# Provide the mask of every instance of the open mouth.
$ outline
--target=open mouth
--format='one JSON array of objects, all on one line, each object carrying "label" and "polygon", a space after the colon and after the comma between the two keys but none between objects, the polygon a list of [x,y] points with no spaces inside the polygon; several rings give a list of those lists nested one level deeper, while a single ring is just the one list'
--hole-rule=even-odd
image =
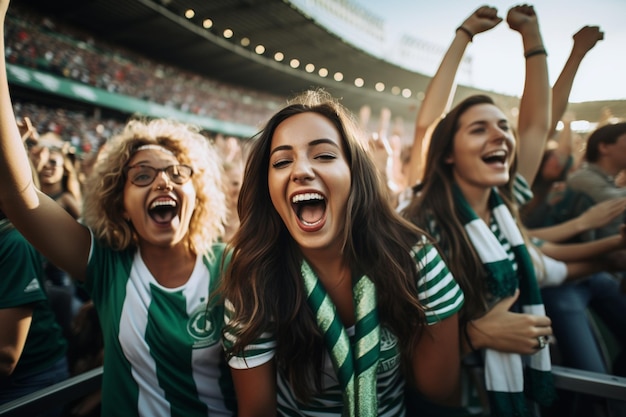
[{"label": "open mouth", "polygon": [[504,164],[507,162],[508,152],[504,150],[496,150],[491,152],[490,152],[482,156],[482,160],[488,164],[496,164],[494,163]]},{"label": "open mouth", "polygon": [[170,198],[160,198],[152,202],[148,210],[148,213],[152,219],[156,222],[160,224],[164,224],[172,221],[178,214],[178,205],[176,201]]},{"label": "open mouth", "polygon": [[304,193],[293,196],[291,201],[294,212],[302,224],[309,227],[317,225],[325,218],[326,203],[325,199],[320,193]]}]

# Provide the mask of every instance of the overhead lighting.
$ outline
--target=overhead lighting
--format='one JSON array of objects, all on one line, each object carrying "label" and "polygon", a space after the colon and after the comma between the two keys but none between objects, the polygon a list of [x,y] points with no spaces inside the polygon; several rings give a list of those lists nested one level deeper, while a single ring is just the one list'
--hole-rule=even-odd
[{"label": "overhead lighting", "polygon": [[255,47],[255,51],[258,55],[262,55],[265,51],[265,47],[264,46],[259,44]]},{"label": "overhead lighting", "polygon": [[299,60],[294,58],[295,59],[291,59],[290,64],[291,67],[294,68],[294,69],[299,67],[300,66],[300,62]]},{"label": "overhead lighting", "polygon": [[323,77],[327,77],[329,72],[328,71],[326,68],[320,68],[320,70],[318,72],[319,76]]},{"label": "overhead lighting", "polygon": [[210,29],[213,25],[213,21],[209,18],[205,19],[204,19],[202,24],[205,29]]},{"label": "overhead lighting", "polygon": [[410,98],[412,94],[412,91],[410,89],[406,88],[402,90],[402,96],[405,98]]},{"label": "overhead lighting", "polygon": [[185,12],[185,17],[188,19],[192,19],[195,15],[195,11],[191,9],[187,9]]},{"label": "overhead lighting", "polygon": [[335,80],[339,82],[342,81],[344,76],[343,75],[341,72],[336,72],[333,77]]},{"label": "overhead lighting", "polygon": [[284,60],[284,54],[281,52],[276,52],[274,55],[274,59],[278,62],[280,62]]},{"label": "overhead lighting", "polygon": [[312,73],[315,69],[315,65],[311,63],[308,63],[305,67],[305,71],[309,73]]},{"label": "overhead lighting", "polygon": [[234,32],[230,29],[225,29],[223,33],[223,37],[227,39],[231,39],[234,34]]},{"label": "overhead lighting", "polygon": [[354,81],[354,85],[358,87],[363,87],[364,83],[364,80],[361,78],[356,78]]},{"label": "overhead lighting", "polygon": [[250,44],[250,39],[246,37],[245,37],[241,39],[240,44],[245,47],[249,46]]},{"label": "overhead lighting", "polygon": [[381,92],[385,90],[385,84],[381,82],[377,82],[375,85],[375,87],[376,91]]}]

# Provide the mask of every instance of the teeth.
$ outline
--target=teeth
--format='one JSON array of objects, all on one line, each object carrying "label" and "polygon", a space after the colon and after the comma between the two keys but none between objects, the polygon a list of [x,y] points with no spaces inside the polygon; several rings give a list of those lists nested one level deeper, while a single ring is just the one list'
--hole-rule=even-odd
[{"label": "teeth", "polygon": [[150,209],[153,209],[160,206],[165,206],[176,207],[176,202],[172,200],[160,200],[153,202],[150,207]]},{"label": "teeth", "polygon": [[314,226],[318,224],[323,220],[321,219],[313,223],[310,223],[305,221],[301,219],[300,221],[305,225],[308,226]]},{"label": "teeth", "polygon": [[295,195],[292,199],[292,203],[296,203],[305,201],[318,200],[322,200],[324,199],[322,195],[317,193],[303,193],[305,194],[301,194]]},{"label": "teeth", "polygon": [[493,151],[485,155],[484,154],[484,158],[495,157],[495,156],[506,157],[506,151],[502,150],[495,150],[497,151]]}]

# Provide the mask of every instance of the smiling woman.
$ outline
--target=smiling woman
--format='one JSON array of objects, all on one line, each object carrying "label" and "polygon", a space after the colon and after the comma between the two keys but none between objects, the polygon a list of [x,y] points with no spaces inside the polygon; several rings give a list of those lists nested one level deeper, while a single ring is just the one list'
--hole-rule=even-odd
[{"label": "smiling woman", "polygon": [[248,159],[238,207],[242,224],[231,242],[233,253],[223,284],[226,307],[225,343],[235,384],[240,416],[310,415],[341,416],[404,416],[403,393],[406,382],[412,384],[434,399],[447,398],[455,388],[459,370],[459,350],[456,314],[463,304],[463,295],[447,268],[423,232],[399,216],[388,203],[386,192],[372,159],[358,138],[353,117],[334,99],[323,91],[308,91],[273,116],[256,139]]},{"label": "smiling woman", "polygon": [[[223,321],[223,306],[213,296],[219,282],[224,245],[216,243],[223,232],[226,209],[218,154],[197,128],[170,120],[131,120],[123,131],[107,141],[106,150],[98,160],[85,188],[83,219],[80,223],[49,197],[34,187],[27,155],[11,106],[4,59],[0,65],[0,138],[3,151],[0,155],[0,207],[20,232],[51,261],[85,286],[97,310],[104,339],[104,374],[102,386],[102,416],[173,416],[231,416],[236,414],[233,387],[224,360],[220,337]],[[0,0],[0,19],[3,24],[9,1]]]}]

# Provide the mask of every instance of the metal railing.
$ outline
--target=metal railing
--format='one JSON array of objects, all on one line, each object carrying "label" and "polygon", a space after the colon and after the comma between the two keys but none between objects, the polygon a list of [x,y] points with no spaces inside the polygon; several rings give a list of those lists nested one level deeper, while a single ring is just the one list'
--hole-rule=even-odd
[{"label": "metal railing", "polygon": [[[95,391],[100,388],[102,377],[102,366],[64,381],[0,406],[0,417],[33,415],[57,406],[69,403]],[[591,372],[560,366],[553,366],[552,370],[556,387],[565,390],[609,399],[626,400],[626,378],[610,375]]]},{"label": "metal railing", "polygon": [[0,416],[4,417],[15,416],[15,417],[32,416],[55,407],[67,404],[88,394],[92,393],[101,387],[102,375],[103,371],[101,366],[73,377],[10,402],[0,405]]},{"label": "metal railing", "polygon": [[603,398],[621,400],[626,401],[626,378],[617,376],[581,370],[572,368],[552,365],[552,371],[556,387],[564,390],[587,394]]}]

